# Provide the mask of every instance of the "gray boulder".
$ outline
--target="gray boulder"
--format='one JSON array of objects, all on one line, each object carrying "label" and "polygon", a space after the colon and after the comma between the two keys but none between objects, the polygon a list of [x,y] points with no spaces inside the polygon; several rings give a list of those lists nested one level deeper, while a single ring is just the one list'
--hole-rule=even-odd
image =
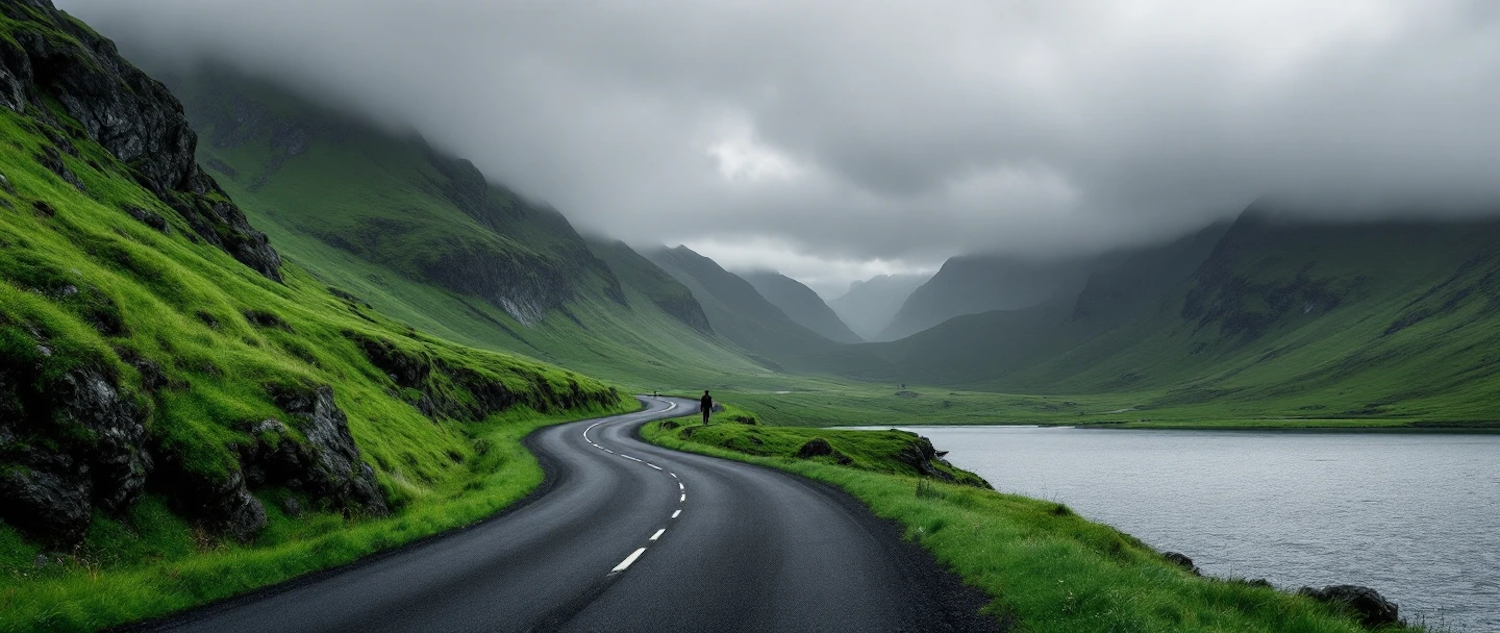
[{"label": "gray boulder", "polygon": [[1183,554],[1175,552],[1164,552],[1163,557],[1169,562],[1188,571],[1194,575],[1202,575],[1200,570],[1196,566],[1191,558]]},{"label": "gray boulder", "polygon": [[1399,608],[1397,604],[1387,600],[1372,588],[1352,585],[1332,585],[1317,589],[1303,586],[1298,593],[1326,603],[1336,605],[1353,613],[1359,620],[1362,625],[1368,628],[1399,624]]}]

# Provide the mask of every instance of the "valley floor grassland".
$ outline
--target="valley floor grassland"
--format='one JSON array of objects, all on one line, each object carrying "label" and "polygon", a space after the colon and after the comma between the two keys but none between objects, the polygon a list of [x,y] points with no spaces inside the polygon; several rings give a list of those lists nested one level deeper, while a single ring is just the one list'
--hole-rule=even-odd
[{"label": "valley floor grassland", "polygon": [[[1313,600],[1240,580],[1197,577],[1167,561],[1140,541],[1115,529],[1083,519],[1063,505],[920,477],[892,454],[892,432],[753,426],[730,420],[756,415],[730,406],[717,425],[676,427],[663,421],[644,426],[641,433],[648,441],[670,448],[765,465],[835,485],[860,499],[878,516],[899,522],[909,536],[933,553],[940,562],[994,597],[987,609],[994,616],[1030,632],[1135,631],[1209,631],[1352,632],[1364,630],[1349,617]],[[796,458],[796,449],[814,437],[824,438],[851,463],[841,466],[834,457]]]},{"label": "valley floor grassland", "polygon": [[763,423],[774,426],[865,426],[1006,424],[1015,425],[1099,426],[1105,428],[1235,429],[1426,430],[1459,430],[1467,432],[1500,432],[1500,419],[1466,419],[1437,414],[1411,415],[1371,413],[1349,403],[1307,404],[1308,398],[1269,399],[1221,397],[1199,402],[1180,402],[1181,392],[1165,391],[1118,392],[1081,395],[1031,395],[985,392],[941,387],[860,382],[844,379],[779,375],[710,386],[721,399],[730,399],[754,411]]},{"label": "valley floor grassland", "polygon": [[636,400],[629,399],[612,408],[573,412],[569,417],[548,417],[517,408],[466,428],[475,447],[463,473],[435,486],[432,491],[388,518],[345,517],[336,513],[309,513],[293,518],[282,509],[283,490],[262,494],[270,523],[254,542],[244,545],[208,536],[169,512],[165,498],[149,496],[131,508],[126,522],[98,519],[84,546],[67,557],[53,558],[6,526],[0,528],[0,631],[88,631],[157,617],[351,562],[376,553],[484,519],[528,496],[543,481],[543,473],[534,456],[520,442],[531,431],[553,424],[635,410]]}]

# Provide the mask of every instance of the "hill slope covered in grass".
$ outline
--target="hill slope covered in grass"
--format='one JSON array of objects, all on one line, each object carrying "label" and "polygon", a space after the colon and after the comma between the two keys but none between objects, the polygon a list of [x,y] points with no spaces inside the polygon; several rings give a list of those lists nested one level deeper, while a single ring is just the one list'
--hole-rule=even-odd
[{"label": "hill slope covered in grass", "polygon": [[[1500,222],[1489,220],[1337,224],[1296,219],[1285,211],[1262,205],[1249,210],[1227,230],[1210,229],[1093,275],[1080,295],[1021,310],[965,316],[899,342],[862,347],[882,361],[846,371],[867,377],[962,385],[979,389],[1038,394],[1138,393],[1131,416],[1149,418],[1152,409],[1198,408],[1207,416],[1235,417],[1380,418],[1457,422],[1500,419],[1493,396],[1500,383],[1492,351],[1500,341],[1500,313],[1495,300],[1500,264],[1493,247],[1500,235]],[[1210,240],[1213,244],[1199,263],[1184,270]]]},{"label": "hill slope covered in grass", "polygon": [[98,628],[174,610],[338,563],[489,514],[535,487],[541,473],[518,445],[520,435],[546,421],[634,407],[615,386],[507,354],[461,346],[412,329],[286,262],[194,158],[195,134],[167,89],[119,58],[110,42],[42,0],[0,3],[0,288],[0,580],[0,630],[66,630]]},{"label": "hill slope covered in grass", "polygon": [[966,255],[950,258],[934,276],[911,293],[886,327],[875,339],[885,341],[896,340],[930,328],[955,317],[992,311],[1022,309],[1076,293],[1091,272],[1103,266],[1104,258],[1089,257],[1047,262],[1037,262],[1000,255]]},{"label": "hill slope covered in grass", "polygon": [[742,278],[725,270],[712,260],[681,245],[675,248],[650,251],[642,254],[690,289],[704,311],[715,332],[747,351],[758,362],[776,371],[784,369],[803,370],[814,368],[816,364],[808,359],[837,352],[840,345],[795,322]]},{"label": "hill slope covered in grass", "polygon": [[212,68],[169,78],[169,86],[184,99],[187,115],[204,136],[197,153],[255,224],[274,239],[280,252],[323,282],[341,288],[392,317],[420,329],[468,345],[517,353],[646,389],[701,385],[704,378],[765,372],[715,332],[688,290],[622,243],[591,242],[580,236],[562,214],[492,182],[466,161],[445,156],[417,136],[392,134],[348,113],[318,106],[275,84]]},{"label": "hill slope covered in grass", "polygon": [[778,273],[766,272],[756,272],[740,275],[747,281],[768,301],[780,309],[794,322],[830,340],[841,343],[856,343],[863,342],[862,338],[853,332],[816,292],[799,282]]}]

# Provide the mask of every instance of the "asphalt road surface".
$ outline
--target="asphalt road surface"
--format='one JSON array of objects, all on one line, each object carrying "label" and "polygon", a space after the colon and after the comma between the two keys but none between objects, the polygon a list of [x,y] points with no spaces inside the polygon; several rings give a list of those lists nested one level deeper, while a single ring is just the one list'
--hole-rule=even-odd
[{"label": "asphalt road surface", "polygon": [[697,413],[696,401],[648,398],[646,409],[635,413],[544,428],[526,439],[547,472],[547,483],[522,506],[479,524],[366,561],[186,613],[151,626],[150,630],[219,632],[322,631],[944,631],[995,630],[994,621],[977,613],[987,598],[939,567],[921,547],[902,540],[895,524],[878,519],[853,498],[829,486],[768,468],[659,448],[634,438],[636,428],[651,420]]}]

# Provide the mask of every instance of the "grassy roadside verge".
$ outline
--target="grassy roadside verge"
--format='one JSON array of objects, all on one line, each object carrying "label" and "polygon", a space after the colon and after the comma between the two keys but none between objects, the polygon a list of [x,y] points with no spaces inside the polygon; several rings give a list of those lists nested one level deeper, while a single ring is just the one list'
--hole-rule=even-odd
[{"label": "grassy roadside verge", "polygon": [[[1312,600],[1240,581],[1197,577],[1168,562],[1140,541],[1107,526],[1089,522],[1058,504],[905,474],[903,464],[864,435],[871,432],[723,424],[702,429],[689,426],[676,429],[657,421],[642,428],[644,438],[665,447],[765,465],[836,485],[860,499],[878,516],[900,522],[911,537],[932,552],[940,562],[995,597],[989,608],[995,616],[1014,620],[1021,630],[1039,632],[1112,631],[1232,631],[1351,632],[1364,630],[1352,620]],[[851,457],[852,464],[842,465],[830,455],[803,460],[786,450],[815,436],[824,438],[834,449]]]},{"label": "grassy roadside verge", "polygon": [[89,548],[37,569],[35,559],[41,552],[18,538],[12,530],[0,531],[0,631],[80,631],[100,629],[164,615],[348,563],[376,553],[484,519],[527,496],[544,478],[535,457],[521,445],[521,439],[536,429],[553,424],[635,410],[637,402],[629,398],[615,406],[550,417],[516,409],[465,429],[475,447],[464,474],[452,478],[394,516],[378,519],[345,516],[335,513],[307,513],[295,518],[285,511],[280,490],[263,494],[270,522],[264,533],[249,545],[207,538],[167,510],[165,500],[148,498],[131,511],[129,530],[113,522],[97,521],[95,529],[109,533],[91,535]]}]

